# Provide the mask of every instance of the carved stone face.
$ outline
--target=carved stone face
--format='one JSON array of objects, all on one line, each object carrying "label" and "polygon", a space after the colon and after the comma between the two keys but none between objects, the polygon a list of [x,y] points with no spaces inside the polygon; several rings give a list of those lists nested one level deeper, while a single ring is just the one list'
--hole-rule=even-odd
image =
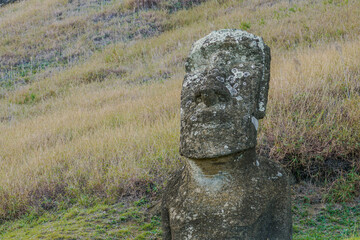
[{"label": "carved stone face", "polygon": [[198,159],[219,157],[238,152],[255,146],[258,124],[258,119],[264,118],[269,84],[270,56],[270,51],[261,38],[240,30],[221,30],[212,33],[196,42],[193,46],[186,64],[186,72],[181,97],[181,127],[180,154],[189,158]]}]

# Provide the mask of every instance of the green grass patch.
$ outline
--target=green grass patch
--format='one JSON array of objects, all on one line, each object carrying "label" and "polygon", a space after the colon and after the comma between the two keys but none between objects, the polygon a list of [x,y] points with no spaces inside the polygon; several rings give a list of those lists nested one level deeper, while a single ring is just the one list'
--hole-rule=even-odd
[{"label": "green grass patch", "polygon": [[306,240],[310,239],[319,240],[348,239],[346,238],[355,239],[360,236],[360,206],[358,205],[335,204],[317,205],[312,205],[308,203],[298,203],[293,206],[293,223],[294,239],[302,240]]},{"label": "green grass patch", "polygon": [[66,210],[62,210],[54,212],[46,212],[40,215],[37,215],[33,213],[23,217],[21,219],[0,225],[0,239],[87,239],[158,239],[161,237],[160,222],[159,216],[150,216],[145,206],[136,202],[132,204],[119,203],[110,205],[107,204],[97,203],[90,207],[85,207],[80,205],[76,205]]}]

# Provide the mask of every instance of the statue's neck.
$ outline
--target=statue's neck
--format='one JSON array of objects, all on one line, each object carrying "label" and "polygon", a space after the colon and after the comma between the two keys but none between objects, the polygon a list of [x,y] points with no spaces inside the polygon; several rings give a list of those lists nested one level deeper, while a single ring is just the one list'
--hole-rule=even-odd
[{"label": "statue's neck", "polygon": [[222,157],[207,159],[188,159],[188,166],[193,173],[195,169],[198,173],[200,171],[205,176],[210,177],[217,174],[225,172],[229,174],[233,172],[237,172],[239,170],[247,168],[251,165],[251,166],[255,166],[259,163],[257,161],[255,148],[251,148],[246,150],[230,155]]},{"label": "statue's neck", "polygon": [[232,184],[233,181],[236,180],[239,174],[243,175],[252,168],[257,167],[259,163],[256,157],[255,147],[241,152],[234,154],[222,157],[209,159],[187,159],[186,164],[187,171],[194,184],[201,189],[203,189],[206,191],[216,192],[221,190],[225,185]]}]

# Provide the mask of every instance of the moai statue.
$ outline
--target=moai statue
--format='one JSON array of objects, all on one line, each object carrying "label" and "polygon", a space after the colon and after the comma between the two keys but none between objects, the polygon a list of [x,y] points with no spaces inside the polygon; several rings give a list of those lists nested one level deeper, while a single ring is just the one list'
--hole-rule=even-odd
[{"label": "moai statue", "polygon": [[220,30],[211,33],[194,44],[186,64],[186,72],[181,97],[181,127],[180,154],[186,158],[185,167],[170,179],[164,193],[162,205],[163,239],[183,240],[187,239],[210,240],[236,239],[271,240],[285,240],[292,239],[292,229],[290,191],[287,177],[283,169],[277,164],[269,160],[258,157],[255,151],[258,122],[265,114],[269,86],[270,70],[270,51],[261,38],[240,30]]}]

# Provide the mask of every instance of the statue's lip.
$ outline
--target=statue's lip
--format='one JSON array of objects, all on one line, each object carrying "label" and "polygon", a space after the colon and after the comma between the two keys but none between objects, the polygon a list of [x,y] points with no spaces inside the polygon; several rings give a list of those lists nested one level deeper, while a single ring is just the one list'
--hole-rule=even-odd
[{"label": "statue's lip", "polygon": [[234,150],[229,149],[228,151],[224,153],[224,151],[219,151],[215,154],[198,154],[200,153],[194,154],[186,154],[186,155],[180,150],[180,154],[183,158],[184,157],[195,160],[213,160],[220,157],[222,158],[235,156],[241,153],[253,148],[254,147],[250,147],[246,149],[232,149]]}]

